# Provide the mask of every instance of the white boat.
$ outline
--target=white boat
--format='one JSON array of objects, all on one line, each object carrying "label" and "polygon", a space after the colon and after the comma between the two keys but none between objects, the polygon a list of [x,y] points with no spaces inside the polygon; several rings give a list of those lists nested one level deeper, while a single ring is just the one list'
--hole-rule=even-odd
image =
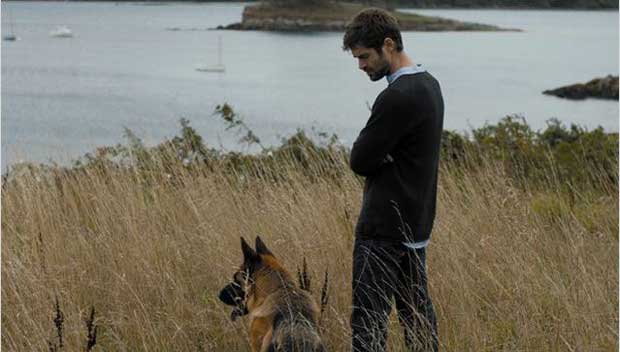
[{"label": "white boat", "polygon": [[223,63],[222,62],[222,40],[221,36],[219,37],[218,38],[218,63],[215,65],[200,66],[196,68],[197,71],[202,72],[210,72],[221,73],[225,72],[225,67]]},{"label": "white boat", "polygon": [[60,26],[50,32],[49,34],[51,37],[62,38],[71,38],[74,36],[72,31],[66,26]]}]

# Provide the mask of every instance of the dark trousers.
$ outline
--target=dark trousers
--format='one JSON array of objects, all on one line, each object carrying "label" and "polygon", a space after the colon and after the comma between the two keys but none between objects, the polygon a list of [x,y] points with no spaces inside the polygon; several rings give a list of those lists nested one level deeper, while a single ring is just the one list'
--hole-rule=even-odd
[{"label": "dark trousers", "polygon": [[438,341],[435,312],[428,293],[425,263],[426,256],[425,249],[410,249],[399,243],[360,239],[355,240],[353,256],[353,307],[351,319],[353,352],[370,351],[375,352],[386,351],[387,325],[392,306],[392,300],[395,300],[399,320],[404,329],[407,351],[438,351]]}]

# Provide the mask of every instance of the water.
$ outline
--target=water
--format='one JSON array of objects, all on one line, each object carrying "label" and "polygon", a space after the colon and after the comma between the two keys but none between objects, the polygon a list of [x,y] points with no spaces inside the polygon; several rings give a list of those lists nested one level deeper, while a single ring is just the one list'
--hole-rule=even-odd
[{"label": "water", "polygon": [[[350,145],[367,120],[369,105],[386,85],[385,81],[371,83],[349,54],[340,50],[342,33],[290,34],[204,30],[240,20],[244,4],[170,4],[162,5],[56,2],[3,2],[2,29],[5,34],[12,19],[15,32],[21,39],[16,42],[2,42],[2,167],[21,160],[65,162],[102,145],[111,145],[123,141],[123,127],[130,128],[150,146],[177,133],[181,116],[188,118],[211,147],[238,148],[236,137],[212,114],[215,106],[224,102],[230,102],[266,144],[275,143],[297,129],[315,127],[320,130],[337,133],[346,145]],[[445,128],[461,131],[495,122],[507,114],[521,113],[534,128],[543,128],[547,119],[555,116],[568,124],[575,123],[591,128],[602,126],[610,132],[618,129],[618,102],[601,100],[569,101],[540,94],[543,90],[611,74],[618,75],[618,11],[421,10],[420,13],[523,29],[523,33],[404,33],[405,48],[415,61],[424,65],[442,84],[446,105]],[[222,37],[225,74],[196,72],[195,67],[217,63],[218,36]],[[60,25],[66,25],[77,35],[71,39],[49,38],[49,32]]]}]

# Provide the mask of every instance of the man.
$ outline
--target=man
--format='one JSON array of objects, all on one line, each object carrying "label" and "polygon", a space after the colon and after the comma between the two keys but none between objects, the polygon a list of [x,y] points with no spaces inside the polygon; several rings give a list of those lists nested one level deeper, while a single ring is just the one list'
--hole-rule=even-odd
[{"label": "man", "polygon": [[399,319],[405,331],[405,340],[409,351],[438,351],[438,342],[435,312],[427,290],[426,254],[435,215],[438,164],[444,109],[440,86],[434,77],[420,66],[415,64],[405,52],[397,22],[389,13],[378,9],[368,9],[359,13],[347,27],[343,42],[343,49],[351,51],[360,68],[375,82],[387,76],[388,86],[378,96],[372,108],[371,116],[352,147],[350,165],[354,172],[366,178],[360,215],[355,231],[356,237],[353,256],[353,307],[351,319],[353,351],[384,351],[387,337],[387,323],[394,298]]}]

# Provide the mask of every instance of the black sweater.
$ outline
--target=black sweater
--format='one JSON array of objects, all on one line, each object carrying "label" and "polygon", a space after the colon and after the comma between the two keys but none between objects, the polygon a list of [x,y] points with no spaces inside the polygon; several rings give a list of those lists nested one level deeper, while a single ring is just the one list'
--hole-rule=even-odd
[{"label": "black sweater", "polygon": [[379,94],[373,106],[370,118],[354,143],[351,152],[350,167],[356,173],[366,177],[360,216],[355,231],[359,238],[379,239],[391,241],[421,242],[429,240],[435,216],[438,167],[441,135],[443,123],[444,105],[440,87],[436,79],[427,72],[400,76]]}]

